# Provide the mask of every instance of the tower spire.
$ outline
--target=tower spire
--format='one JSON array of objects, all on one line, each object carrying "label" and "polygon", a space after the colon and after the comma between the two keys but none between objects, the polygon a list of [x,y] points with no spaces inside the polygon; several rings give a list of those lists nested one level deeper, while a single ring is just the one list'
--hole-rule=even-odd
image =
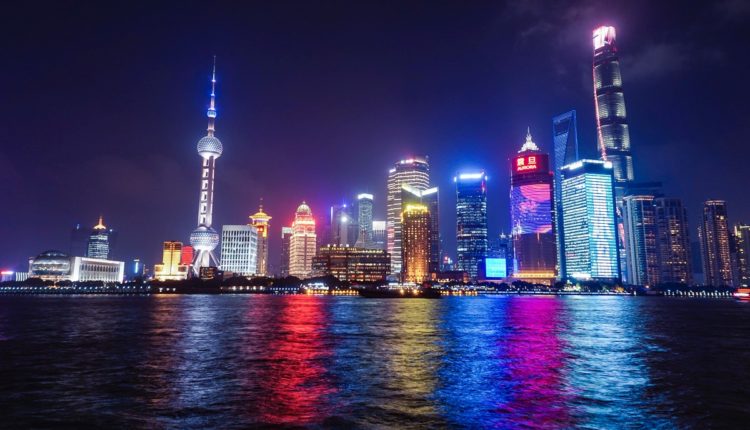
[{"label": "tower spire", "polygon": [[539,151],[539,149],[535,143],[533,142],[532,137],[530,131],[530,127],[527,126],[527,131],[526,140],[521,149],[519,152],[532,151]]},{"label": "tower spire", "polygon": [[216,57],[214,54],[213,59],[213,66],[212,73],[211,84],[210,104],[207,112],[208,122],[208,136],[214,136],[215,127],[214,123],[217,115],[215,105],[215,97],[216,75]]}]

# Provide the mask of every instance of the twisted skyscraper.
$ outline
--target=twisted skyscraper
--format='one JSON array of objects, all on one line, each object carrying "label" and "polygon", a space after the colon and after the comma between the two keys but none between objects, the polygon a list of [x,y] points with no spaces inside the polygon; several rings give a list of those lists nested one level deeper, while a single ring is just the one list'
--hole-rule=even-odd
[{"label": "twisted skyscraper", "polygon": [[198,217],[198,227],[190,234],[190,242],[196,253],[193,268],[195,274],[199,274],[200,268],[213,265],[218,267],[218,262],[213,252],[219,243],[219,234],[211,227],[214,192],[215,161],[221,156],[223,149],[221,141],[214,136],[216,112],[215,103],[216,70],[214,56],[214,63],[211,82],[212,86],[210,98],[210,103],[207,113],[208,120],[207,135],[200,139],[197,145],[197,151],[202,158],[202,168]]},{"label": "twisted skyscraper", "polygon": [[594,30],[593,35],[594,56],[593,63],[593,75],[598,141],[602,159],[612,162],[616,188],[620,197],[626,185],[634,180],[633,165],[620,68],[615,38],[615,28],[610,26],[603,26]]}]

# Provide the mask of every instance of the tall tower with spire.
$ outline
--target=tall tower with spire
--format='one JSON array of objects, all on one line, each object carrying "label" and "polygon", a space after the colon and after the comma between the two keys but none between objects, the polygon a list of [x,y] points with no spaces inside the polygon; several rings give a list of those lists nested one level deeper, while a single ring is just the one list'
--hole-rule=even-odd
[{"label": "tall tower with spire", "polygon": [[216,160],[221,156],[223,149],[221,141],[214,136],[216,112],[215,103],[216,71],[215,55],[211,83],[210,104],[207,113],[208,120],[207,135],[200,139],[197,144],[197,151],[202,159],[201,177],[198,214],[198,227],[190,234],[190,242],[195,251],[195,259],[193,263],[194,274],[199,274],[200,267],[218,266],[219,262],[213,252],[219,243],[219,234],[211,227],[214,193],[214,181]]},{"label": "tall tower with spire", "polygon": [[540,150],[533,140],[529,129],[527,129],[526,139],[517,155],[511,159],[511,186],[510,193],[513,248],[514,252],[513,267],[514,278],[530,282],[553,284],[555,276],[556,256],[555,237],[552,210],[553,188],[553,176],[550,170],[548,154]]}]

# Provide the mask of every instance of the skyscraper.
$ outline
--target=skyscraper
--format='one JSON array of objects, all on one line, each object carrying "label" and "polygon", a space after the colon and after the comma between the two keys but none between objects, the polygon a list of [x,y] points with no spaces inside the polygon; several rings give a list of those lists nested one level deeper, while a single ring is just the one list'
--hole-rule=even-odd
[{"label": "skyscraper", "polygon": [[387,249],[387,237],[386,220],[373,220],[373,247],[377,249]]},{"label": "skyscraper", "polygon": [[541,152],[533,141],[529,130],[527,130],[526,140],[518,154],[511,159],[511,185],[510,196],[512,231],[514,254],[514,277],[534,282],[541,281],[550,282],[556,277],[556,253],[552,206],[553,192],[552,188],[553,176],[549,169],[548,155]]},{"label": "skyscraper", "polygon": [[746,287],[750,286],[750,224],[734,224],[733,233],[736,248],[738,272],[737,281],[737,286]]},{"label": "skyscraper", "polygon": [[726,202],[721,200],[709,200],[704,203],[702,224],[698,230],[698,236],[700,241],[705,285],[716,286],[734,286],[730,250],[730,242]]},{"label": "skyscraper", "polygon": [[620,264],[617,240],[615,209],[613,168],[611,162],[585,159],[563,167],[561,171],[562,175],[562,219],[565,236],[564,248],[565,270],[561,279],[618,281],[620,277]]},{"label": "skyscraper", "polygon": [[403,264],[402,269],[402,279],[404,282],[421,283],[427,280],[430,274],[430,240],[431,236],[430,231],[431,227],[430,212],[426,204],[407,204],[402,213],[402,260]]},{"label": "skyscraper", "polygon": [[612,162],[617,192],[618,196],[622,196],[625,186],[634,179],[633,164],[630,145],[630,141],[618,54],[615,41],[616,35],[614,26],[603,26],[593,30],[593,45],[594,49],[593,66],[593,76],[595,108],[599,148],[601,152],[602,159]]},{"label": "skyscraper", "polygon": [[222,155],[223,149],[221,141],[214,136],[215,128],[215,120],[217,113],[215,106],[215,89],[216,79],[215,56],[211,82],[212,86],[210,97],[210,103],[207,113],[208,120],[207,135],[199,140],[197,144],[197,151],[202,158],[201,179],[198,218],[198,227],[190,234],[190,242],[196,252],[195,259],[193,265],[194,273],[198,275],[201,267],[219,266],[213,251],[219,244],[219,234],[211,227],[214,192],[214,181],[216,160]]},{"label": "skyscraper", "polygon": [[392,258],[391,269],[393,273],[401,273],[401,213],[402,209],[401,198],[402,185],[408,185],[419,190],[424,190],[428,188],[430,183],[429,174],[429,165],[426,158],[416,157],[402,160],[389,170],[387,188],[387,249]]},{"label": "skyscraper", "polygon": [[558,272],[558,276],[565,272],[563,265],[565,261],[563,257],[564,241],[564,234],[562,226],[562,215],[561,210],[562,206],[561,179],[560,169],[564,166],[575,162],[579,160],[577,129],[576,112],[574,109],[553,118],[554,167],[553,169],[554,179],[554,194],[555,198],[554,205],[556,243]]},{"label": "skyscraper", "polygon": [[289,276],[290,252],[291,236],[292,238],[293,231],[292,227],[288,227],[284,226],[281,231],[281,258],[280,262],[279,273],[281,277],[285,277]]},{"label": "skyscraper", "polygon": [[257,267],[255,273],[260,276],[266,276],[268,273],[268,250],[270,222],[272,217],[263,211],[262,199],[261,204],[257,213],[250,215],[251,225],[255,227],[258,234]]},{"label": "skyscraper", "polygon": [[660,281],[664,283],[682,283],[692,285],[692,270],[690,242],[687,218],[687,212],[680,199],[674,198],[659,197],[654,200],[656,215],[659,253]]},{"label": "skyscraper", "polygon": [[373,247],[373,203],[374,195],[367,193],[360,193],[357,197],[358,221],[358,235],[355,246],[361,248],[369,249]]},{"label": "skyscraper", "polygon": [[222,227],[221,256],[222,270],[244,276],[252,276],[257,274],[258,232],[254,225],[225,225]]},{"label": "skyscraper", "polygon": [[487,217],[487,201],[486,176],[483,172],[466,172],[457,174],[454,180],[456,187],[457,201],[456,205],[457,227],[457,256],[456,265],[458,270],[468,272],[471,278],[477,278],[479,264],[487,256],[488,240]]},{"label": "skyscraper", "polygon": [[641,286],[654,286],[660,283],[659,249],[657,239],[657,221],[653,195],[630,195],[623,198],[624,231],[626,236],[627,263],[630,284]]},{"label": "skyscraper", "polygon": [[189,270],[189,265],[183,264],[182,254],[183,248],[183,243],[178,241],[165,241],[163,244],[163,255],[161,264],[156,264],[154,268],[154,276],[158,281],[177,280],[183,280],[187,278]]},{"label": "skyscraper", "polygon": [[439,226],[439,191],[438,187],[434,187],[422,190],[403,184],[401,197],[402,211],[408,206],[414,204],[422,204],[426,206],[430,214],[430,239],[429,244],[430,248],[429,265],[429,271],[432,273],[439,271],[441,260]]},{"label": "skyscraper", "polygon": [[312,260],[316,253],[317,241],[315,226],[315,222],[310,207],[304,202],[297,208],[294,221],[292,225],[292,235],[290,239],[290,248],[289,275],[304,279],[312,275]]},{"label": "skyscraper", "polygon": [[330,236],[329,243],[333,245],[342,246],[353,245],[355,240],[353,233],[357,231],[355,229],[353,232],[352,225],[355,221],[351,215],[349,205],[343,203],[331,206],[330,211],[329,226],[330,224]]},{"label": "skyscraper", "polygon": [[110,253],[110,231],[103,223],[103,217],[100,217],[97,225],[93,227],[93,230],[88,239],[86,256],[90,258],[108,260]]}]

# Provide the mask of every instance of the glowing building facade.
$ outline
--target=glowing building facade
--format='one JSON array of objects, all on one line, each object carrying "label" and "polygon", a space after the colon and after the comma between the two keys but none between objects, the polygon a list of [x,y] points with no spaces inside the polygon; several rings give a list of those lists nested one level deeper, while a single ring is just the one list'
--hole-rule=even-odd
[{"label": "glowing building facade", "polygon": [[367,193],[361,193],[357,195],[358,229],[358,234],[355,246],[360,248],[364,248],[368,249],[373,248],[373,205],[374,195]]},{"label": "glowing building facade", "polygon": [[202,267],[217,267],[219,264],[213,252],[219,243],[219,235],[212,227],[212,219],[214,195],[214,184],[216,160],[222,155],[223,146],[220,140],[214,136],[215,130],[215,119],[217,115],[215,101],[216,71],[214,58],[214,65],[211,82],[212,86],[210,98],[210,103],[207,113],[208,120],[207,135],[199,140],[197,144],[197,151],[202,159],[198,214],[198,227],[190,234],[190,242],[196,253],[193,265],[194,274],[198,275]]},{"label": "glowing building facade", "polygon": [[410,205],[425,205],[430,213],[430,236],[429,245],[430,249],[429,260],[429,272],[433,273],[439,271],[441,260],[441,255],[439,229],[439,191],[438,187],[434,187],[422,190],[403,184],[401,196],[402,212]]},{"label": "glowing building facade", "polygon": [[372,237],[373,243],[373,247],[376,249],[387,249],[387,224],[385,220],[373,220],[372,224],[373,228],[373,233]]},{"label": "glowing building facade", "polygon": [[553,199],[553,176],[549,169],[548,155],[541,152],[527,130],[526,141],[517,155],[511,159],[511,186],[510,195],[512,232],[514,255],[513,276],[518,279],[526,280],[530,282],[550,282],[556,277],[556,253],[552,203]]},{"label": "glowing building facade", "polygon": [[42,253],[36,257],[29,259],[29,278],[39,278],[43,280],[56,282],[63,281],[79,282],[94,281],[122,283],[124,279],[124,262],[95,258],[75,256],[70,256],[59,251],[51,250]]},{"label": "glowing building facade", "polygon": [[660,274],[660,283],[680,283],[689,285],[693,283],[692,273],[691,252],[687,212],[680,199],[663,197],[657,197],[654,202],[657,226]]},{"label": "glowing building facade", "polygon": [[183,253],[184,249],[183,243],[178,241],[165,241],[163,244],[163,255],[161,264],[156,264],[154,268],[154,278],[160,281],[175,280],[183,280],[187,278],[189,273],[189,265],[191,260],[188,260],[186,265]]},{"label": "glowing building facade", "polygon": [[271,216],[264,212],[262,202],[258,211],[258,212],[250,216],[251,224],[257,230],[257,265],[255,273],[260,276],[264,276],[268,275],[268,271],[269,233]]},{"label": "glowing building facade", "polygon": [[586,280],[620,281],[620,263],[618,250],[615,211],[614,182],[612,163],[599,160],[587,160],[583,159],[562,168],[562,219],[565,236],[564,248],[565,270],[561,279]]},{"label": "glowing building facade", "polygon": [[295,217],[292,227],[292,233],[290,241],[289,275],[303,279],[311,276],[312,272],[312,262],[313,258],[316,254],[317,242],[315,223],[310,207],[304,202],[296,210]]},{"label": "glowing building facade", "polygon": [[222,225],[221,254],[222,271],[229,272],[243,276],[253,276],[257,274],[258,232],[255,226],[249,225]]},{"label": "glowing building facade", "polygon": [[430,183],[428,159],[420,157],[401,160],[389,170],[387,186],[387,249],[392,259],[391,269],[393,273],[401,273],[401,240],[402,186],[407,185],[419,190],[424,190],[428,188]]},{"label": "glowing building facade", "polygon": [[656,208],[654,203],[655,197],[651,195],[630,195],[623,198],[623,212],[626,249],[627,258],[626,263],[629,276],[628,281],[631,285],[646,286],[654,286],[660,283],[659,247],[657,237],[657,227]]},{"label": "glowing building facade", "polygon": [[318,253],[313,259],[313,270],[318,276],[332,275],[341,281],[356,282],[377,282],[384,281],[390,272],[390,255],[383,249],[368,249],[352,247],[327,245],[319,249]]},{"label": "glowing building facade", "polygon": [[289,276],[290,250],[291,239],[293,232],[292,227],[283,226],[281,230],[281,256],[279,270],[279,274],[281,277],[285,277]]},{"label": "glowing building facade", "polygon": [[616,36],[615,28],[610,26],[603,26],[593,30],[593,45],[594,49],[593,68],[594,97],[599,147],[603,159],[612,162],[618,197],[624,195],[622,191],[629,182],[633,181],[634,177],[630,140],[617,47],[615,42]]},{"label": "glowing building facade", "polygon": [[735,248],[737,264],[737,274],[736,278],[738,287],[746,287],[750,286],[750,225],[744,224],[734,224],[733,233],[735,244]]},{"label": "glowing building facade", "polygon": [[88,239],[86,257],[106,260],[109,258],[111,249],[110,237],[111,233],[103,223],[103,217],[100,216],[99,220],[96,226],[93,227],[93,230]]},{"label": "glowing building facade", "polygon": [[404,209],[402,213],[402,237],[403,241],[401,250],[402,254],[402,281],[412,283],[422,283],[430,278],[430,270],[429,265],[430,261],[431,215],[428,206],[423,204],[408,204]]},{"label": "glowing building facade", "polygon": [[456,209],[457,224],[456,228],[457,252],[456,266],[458,270],[467,272],[471,278],[477,279],[479,264],[487,257],[488,239],[487,216],[487,199],[486,176],[483,172],[461,172],[454,177],[457,198]]},{"label": "glowing building facade", "polygon": [[709,200],[704,203],[702,225],[698,228],[698,233],[702,257],[704,280],[705,285],[720,286],[734,286],[733,274],[731,258],[731,247],[726,202],[721,200]]},{"label": "glowing building facade", "polygon": [[553,209],[555,222],[555,228],[557,268],[558,276],[565,271],[563,266],[565,261],[563,257],[564,241],[564,232],[562,226],[562,208],[561,185],[561,176],[560,169],[564,166],[576,162],[579,158],[577,128],[576,111],[573,110],[554,117],[552,122],[554,151],[553,171],[554,179],[554,195],[555,197]]}]

